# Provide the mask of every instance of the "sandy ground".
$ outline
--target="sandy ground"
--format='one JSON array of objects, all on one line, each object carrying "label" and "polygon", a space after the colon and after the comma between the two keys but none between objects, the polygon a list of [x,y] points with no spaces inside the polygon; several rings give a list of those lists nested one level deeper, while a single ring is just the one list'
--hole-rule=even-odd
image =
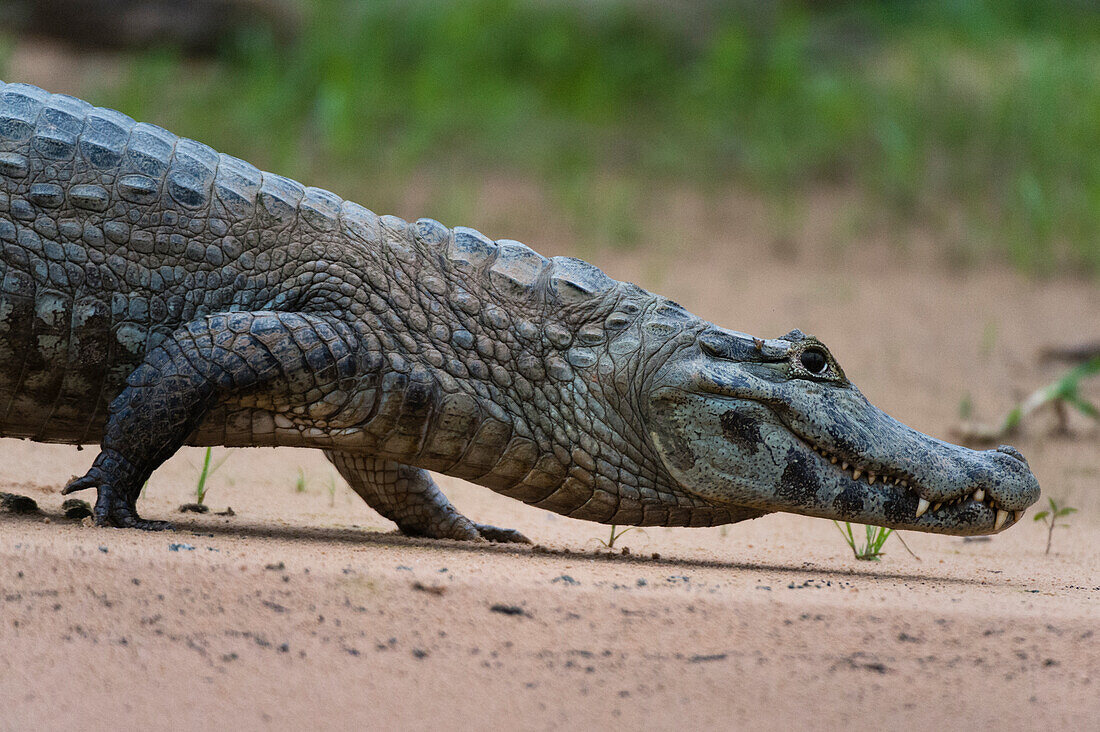
[{"label": "sandy ground", "polygon": [[[537,542],[536,548],[420,541],[401,537],[342,484],[318,452],[235,450],[212,480],[208,502],[218,511],[232,505],[235,517],[180,515],[175,507],[191,498],[202,453],[186,449],[155,474],[140,507],[146,517],[175,519],[178,531],[156,534],[89,527],[61,517],[59,488],[95,456],[72,448],[0,440],[0,489],[33,497],[45,513],[29,517],[0,513],[0,730],[87,728],[387,729],[734,728],[1097,729],[1100,713],[1100,430],[1077,418],[1072,437],[1052,435],[1049,417],[1040,414],[1014,442],[1028,457],[1047,494],[1080,509],[1045,555],[1045,529],[1030,519],[987,542],[905,533],[915,559],[892,537],[879,564],[854,560],[831,522],[782,514],[717,529],[648,529],[625,533],[611,553],[600,544],[608,528],[555,516],[456,480],[441,480],[452,501],[474,519],[520,529]],[[646,256],[583,251],[612,274],[658,290],[720,324],[768,337],[797,327],[820,336],[872,401],[918,429],[946,437],[966,400],[979,419],[996,420],[1020,398],[1059,374],[1036,359],[1042,347],[1093,340],[1100,334],[1100,287],[1074,279],[1034,281],[998,269],[951,274],[919,234],[870,233],[880,244],[856,247],[835,196],[809,202],[777,238],[773,212],[739,195],[707,200],[664,196],[644,230]],[[547,254],[579,253],[531,187],[489,179],[471,222],[494,236],[515,236]],[[8,76],[70,92],[90,83],[86,63],[23,47],[10,60]],[[431,215],[432,192],[413,188],[399,215]],[[1085,396],[1100,401],[1100,383],[1091,383]],[[90,67],[109,75],[109,61]]]},{"label": "sandy ground", "polygon": [[[38,500],[45,516],[0,516],[0,729],[224,725],[251,728],[471,728],[497,724],[518,728],[841,728],[860,721],[918,728],[1095,728],[1100,722],[1100,433],[1078,420],[1072,437],[1053,436],[1041,415],[1017,441],[1049,494],[1081,509],[1044,556],[1045,529],[1029,519],[989,542],[907,533],[916,560],[891,537],[882,563],[854,561],[831,522],[781,514],[716,530],[651,529],[628,532],[610,554],[599,542],[607,528],[546,513],[453,479],[442,483],[460,509],[478,520],[518,528],[539,543],[537,549],[410,540],[399,536],[340,482],[318,452],[238,449],[214,476],[208,500],[216,511],[232,505],[236,517],[181,515],[174,508],[191,497],[201,453],[186,450],[155,474],[141,506],[145,516],[177,520],[178,532],[154,534],[87,527],[60,516],[60,485],[89,464],[93,452],[13,441],[0,441],[0,485]],[[966,394],[985,419],[1003,413],[1017,396],[1052,379],[1058,369],[1037,366],[1039,348],[1100,333],[1100,292],[1092,283],[1058,280],[1035,283],[1001,271],[954,277],[911,260],[900,270],[882,265],[888,250],[829,267],[809,256],[788,264],[753,256],[751,274],[734,242],[668,267],[652,258],[604,257],[600,263],[624,278],[666,267],[663,291],[715,321],[763,335],[777,335],[796,325],[821,336],[872,400],[920,429],[945,436]],[[295,489],[300,468],[307,490]]]}]

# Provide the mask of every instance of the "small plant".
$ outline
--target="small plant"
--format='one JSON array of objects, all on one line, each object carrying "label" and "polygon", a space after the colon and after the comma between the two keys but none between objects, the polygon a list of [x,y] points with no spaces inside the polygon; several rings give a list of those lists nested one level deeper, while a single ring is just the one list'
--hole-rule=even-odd
[{"label": "small plant", "polygon": [[1036,513],[1033,520],[1042,522],[1048,526],[1048,536],[1045,553],[1050,554],[1053,531],[1059,518],[1063,518],[1077,511],[1076,508],[1068,506],[1061,506],[1052,498],[1048,499],[1050,508]]},{"label": "small plant", "polygon": [[627,532],[637,529],[638,527],[634,526],[626,527],[619,529],[618,525],[611,525],[610,535],[608,540],[599,539],[597,540],[609,550],[614,549],[615,542]]},{"label": "small plant", "polygon": [[868,561],[879,561],[883,554],[882,547],[894,530],[886,528],[868,525],[865,526],[866,534],[866,543],[858,548],[850,522],[845,522],[843,527],[834,519],[834,523],[851,549],[856,559]]},{"label": "small plant", "polygon": [[298,493],[304,493],[307,489],[307,481],[303,469],[299,467],[296,481],[295,490]]},{"label": "small plant", "polygon": [[198,477],[196,488],[196,501],[198,505],[204,505],[205,496],[208,492],[207,481],[225,462],[229,457],[231,453],[227,452],[220,460],[211,467],[212,451],[212,447],[207,447],[205,453],[203,464]]},{"label": "small plant", "polygon": [[1100,422],[1100,409],[1082,397],[1079,392],[1079,383],[1087,377],[1100,375],[1100,356],[1096,356],[1069,370],[1060,378],[1050,384],[1035,391],[1023,402],[1010,411],[1001,428],[1002,434],[1011,434],[1017,429],[1023,418],[1040,407],[1049,403],[1054,407],[1058,418],[1060,431],[1068,432],[1067,407],[1073,407],[1086,416]]},{"label": "small plant", "polygon": [[[1100,409],[1080,395],[1079,385],[1085,378],[1100,376],[1100,354],[1068,370],[1058,379],[1036,390],[1011,410],[999,425],[977,424],[964,424],[955,430],[956,436],[965,443],[978,444],[994,444],[1004,438],[1017,432],[1023,420],[1041,407],[1050,404],[1058,420],[1057,430],[1064,434],[1069,432],[1068,409],[1072,407],[1087,417],[1100,422]],[[960,414],[964,420],[969,418],[968,411],[960,408]]]}]

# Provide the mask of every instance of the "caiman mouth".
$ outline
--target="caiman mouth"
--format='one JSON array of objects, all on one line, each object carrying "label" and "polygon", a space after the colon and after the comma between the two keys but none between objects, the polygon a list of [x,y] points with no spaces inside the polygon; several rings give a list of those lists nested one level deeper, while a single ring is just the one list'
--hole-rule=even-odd
[{"label": "caiman mouth", "polygon": [[[914,519],[919,519],[927,513],[932,517],[946,519],[957,513],[986,509],[993,515],[994,532],[1019,521],[1023,514],[1023,510],[1005,510],[981,486],[954,498],[933,503],[923,496],[930,492],[923,489],[915,477],[906,472],[879,465],[872,465],[853,457],[832,453],[818,446],[799,433],[781,419],[790,431],[819,457],[819,462],[824,470],[833,470],[858,483],[865,479],[868,486],[880,485],[879,490],[894,488],[906,492],[916,499]],[[1023,462],[1022,456],[1014,450],[999,447],[999,451]]]}]

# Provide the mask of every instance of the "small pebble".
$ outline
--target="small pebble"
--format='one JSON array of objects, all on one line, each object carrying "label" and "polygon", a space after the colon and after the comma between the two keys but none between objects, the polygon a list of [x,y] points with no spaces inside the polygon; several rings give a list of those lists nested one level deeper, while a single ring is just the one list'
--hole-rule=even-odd
[{"label": "small pebble", "polygon": [[39,509],[36,502],[32,499],[26,496],[8,493],[0,493],[0,509],[13,513],[20,514],[28,514],[37,513]]},{"label": "small pebble", "polygon": [[61,508],[66,518],[74,520],[80,520],[93,515],[92,509],[89,503],[83,500],[74,498],[71,498],[64,501]]}]

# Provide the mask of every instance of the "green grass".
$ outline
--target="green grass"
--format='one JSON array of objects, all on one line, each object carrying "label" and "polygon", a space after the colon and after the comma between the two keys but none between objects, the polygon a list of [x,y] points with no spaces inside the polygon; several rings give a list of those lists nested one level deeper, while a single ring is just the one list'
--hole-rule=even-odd
[{"label": "green grass", "polygon": [[865,540],[861,545],[857,543],[851,524],[845,521],[843,528],[839,522],[833,521],[851,549],[856,559],[868,561],[879,561],[881,556],[885,554],[882,550],[883,545],[892,533],[892,529],[868,525],[864,526],[866,535]]},{"label": "green grass", "polygon": [[209,489],[207,485],[208,480],[225,462],[230,457],[231,453],[227,452],[221,459],[212,465],[212,448],[207,446],[204,456],[204,460],[198,475],[196,486],[196,504],[203,505]]},{"label": "green grass", "polygon": [[[96,98],[283,173],[328,185],[379,210],[394,209],[400,186],[414,171],[425,171],[451,191],[468,187],[487,168],[521,173],[544,182],[586,237],[627,246],[639,238],[637,213],[661,185],[744,186],[784,204],[823,184],[860,192],[852,220],[903,222],[930,231],[957,262],[999,257],[1031,272],[1100,270],[1100,82],[1100,13],[1084,2],[1044,0],[808,3],[692,3],[690,7],[609,0],[600,3],[475,0],[352,3],[320,0],[305,5],[305,26],[298,40],[286,46],[260,30],[240,31],[226,43],[216,61],[191,63],[165,48],[133,59],[119,83]],[[447,213],[462,218],[474,197],[455,193]]]}]

